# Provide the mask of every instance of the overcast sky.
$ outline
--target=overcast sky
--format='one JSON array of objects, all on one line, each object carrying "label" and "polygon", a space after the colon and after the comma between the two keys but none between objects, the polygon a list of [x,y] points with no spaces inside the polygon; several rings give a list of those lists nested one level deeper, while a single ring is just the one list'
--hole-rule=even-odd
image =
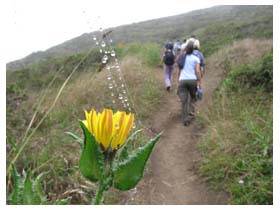
[{"label": "overcast sky", "polygon": [[[5,63],[22,58],[36,51],[44,50],[85,33],[97,30],[101,27],[106,28],[114,26],[174,15],[188,12],[193,10],[206,8],[221,4],[232,4],[233,1],[202,1],[198,0],[194,1],[178,0],[124,0],[31,0],[6,0],[6,8],[3,12],[7,27],[7,37],[5,53],[0,54]],[[240,1],[241,4],[248,4],[248,1]],[[256,3],[259,1],[251,1],[251,5]],[[238,1],[234,1],[234,5],[239,3]]]}]

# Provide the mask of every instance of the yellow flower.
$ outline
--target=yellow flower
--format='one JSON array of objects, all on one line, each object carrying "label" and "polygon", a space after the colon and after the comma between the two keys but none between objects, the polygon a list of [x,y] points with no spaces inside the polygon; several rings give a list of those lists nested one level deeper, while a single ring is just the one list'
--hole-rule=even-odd
[{"label": "yellow flower", "polygon": [[109,109],[104,109],[102,113],[98,113],[93,109],[89,112],[85,111],[86,120],[83,121],[84,124],[88,129],[95,137],[96,141],[102,145],[102,148],[106,151],[109,147],[113,151],[119,149],[125,142],[134,122],[134,114],[132,113],[126,114],[126,112],[117,111],[117,112],[113,114],[113,111]]}]

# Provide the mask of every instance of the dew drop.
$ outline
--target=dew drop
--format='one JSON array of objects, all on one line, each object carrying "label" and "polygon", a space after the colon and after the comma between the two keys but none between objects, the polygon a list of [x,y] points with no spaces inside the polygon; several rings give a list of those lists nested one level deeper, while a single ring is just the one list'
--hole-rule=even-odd
[{"label": "dew drop", "polygon": [[111,96],[114,97],[114,93],[111,93]]},{"label": "dew drop", "polygon": [[121,96],[119,96],[119,99],[122,100],[124,98]]},{"label": "dew drop", "polygon": [[112,41],[114,40],[110,39],[110,43],[114,42]]},{"label": "dew drop", "polygon": [[93,40],[96,40],[96,37],[93,37]]},{"label": "dew drop", "polygon": [[108,76],[107,79],[110,80],[113,78],[110,76]]},{"label": "dew drop", "polygon": [[136,127],[135,123],[132,128],[135,129]]},{"label": "dew drop", "polygon": [[105,47],[106,45],[104,41],[101,42],[101,47]]},{"label": "dew drop", "polygon": [[103,52],[101,48],[99,52],[102,53]]},{"label": "dew drop", "polygon": [[125,87],[124,83],[123,85],[122,83],[121,87]]},{"label": "dew drop", "polygon": [[106,67],[107,70],[110,70],[111,68],[108,64]]},{"label": "dew drop", "polygon": [[99,43],[100,42],[96,41],[96,45],[99,45]]},{"label": "dew drop", "polygon": [[116,55],[114,50],[111,51],[111,56],[114,57]]},{"label": "dew drop", "polygon": [[112,100],[112,103],[115,104],[115,100]]},{"label": "dew drop", "polygon": [[109,89],[113,89],[113,85],[111,83],[108,85]]},{"label": "dew drop", "polygon": [[102,59],[102,63],[106,63],[108,59],[108,56],[106,55],[104,55]]}]

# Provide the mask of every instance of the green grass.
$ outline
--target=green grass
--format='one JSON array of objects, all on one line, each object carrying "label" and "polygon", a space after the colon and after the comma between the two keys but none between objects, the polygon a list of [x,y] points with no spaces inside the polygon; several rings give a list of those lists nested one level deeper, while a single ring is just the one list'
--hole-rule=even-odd
[{"label": "green grass", "polygon": [[147,43],[143,44],[143,43],[134,42],[127,44],[124,48],[120,47],[117,47],[116,51],[120,57],[124,57],[128,55],[134,55],[145,64],[152,67],[157,65],[160,64],[161,61],[160,54],[161,49],[160,46],[154,43]]},{"label": "green grass", "polygon": [[273,190],[272,186],[273,164],[272,160],[273,148],[272,142],[273,138],[272,82],[272,53],[269,53],[256,63],[249,65],[245,65],[232,69],[226,79],[221,84],[214,97],[213,105],[205,115],[201,117],[207,130],[200,143],[199,148],[202,154],[202,159],[200,171],[213,188],[220,189],[225,189],[230,195],[230,204],[272,204],[273,200]]},{"label": "green grass", "polygon": [[273,37],[273,32],[271,29],[272,23],[272,19],[264,17],[258,17],[257,19],[242,23],[235,23],[234,21],[227,23],[214,23],[210,24],[202,30],[198,30],[197,35],[200,39],[201,44],[203,53],[207,57],[222,48],[228,45],[233,43],[235,41],[250,37],[253,38],[269,38]]}]

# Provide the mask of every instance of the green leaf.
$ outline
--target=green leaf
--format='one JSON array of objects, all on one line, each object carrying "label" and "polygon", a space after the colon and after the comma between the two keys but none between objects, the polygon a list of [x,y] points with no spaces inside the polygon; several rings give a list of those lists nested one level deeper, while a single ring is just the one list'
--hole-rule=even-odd
[{"label": "green leaf", "polygon": [[125,145],[118,151],[118,155],[117,157],[118,161],[122,161],[128,158],[129,156],[128,152],[131,146],[132,141],[134,140],[138,133],[142,132],[143,130],[144,129],[140,129],[136,131],[132,134],[131,134],[127,140]]},{"label": "green leaf", "polygon": [[113,169],[114,178],[113,181],[114,186],[118,189],[123,191],[128,190],[134,187],[140,180],[142,178],[145,166],[148,159],[156,142],[160,139],[161,133],[156,136],[156,137],[146,144],[143,148],[139,148],[134,155],[130,156],[128,159],[123,162],[119,163],[116,168]]},{"label": "green leaf", "polygon": [[33,183],[33,190],[35,193],[37,198],[38,196],[39,198],[39,204],[46,204],[47,202],[47,198],[42,188],[41,183],[41,182],[44,177],[48,172],[42,172],[42,173],[38,175]]},{"label": "green leaf", "polygon": [[83,123],[80,120],[80,124],[83,130],[85,139],[83,149],[80,160],[80,170],[83,176],[90,180],[90,181],[95,182],[99,180],[103,179],[104,161],[103,153],[100,146],[93,135],[90,133]]},{"label": "green leaf", "polygon": [[30,174],[30,173],[29,171],[26,177],[24,182],[23,197],[23,203],[26,204],[33,204],[33,195],[32,184]]},{"label": "green leaf", "polygon": [[68,135],[74,139],[76,141],[82,146],[83,142],[83,140],[78,136],[70,132],[63,132]]},{"label": "green leaf", "polygon": [[21,178],[21,177],[18,173],[16,168],[13,164],[12,166],[12,170],[13,182],[14,182],[13,187],[12,200],[12,204],[22,204],[23,185]]}]

